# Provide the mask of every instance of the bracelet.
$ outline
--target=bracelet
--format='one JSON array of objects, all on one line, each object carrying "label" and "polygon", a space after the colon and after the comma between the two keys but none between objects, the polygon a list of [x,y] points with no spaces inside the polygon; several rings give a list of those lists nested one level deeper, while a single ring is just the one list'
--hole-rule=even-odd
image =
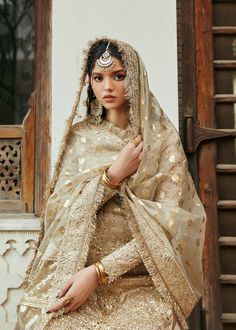
[{"label": "bracelet", "polygon": [[105,284],[108,282],[108,277],[106,273],[105,274],[105,269],[102,263],[101,262],[97,262],[94,264],[95,266],[98,277],[99,283],[100,285]]},{"label": "bracelet", "polygon": [[107,173],[108,168],[106,168],[103,172],[102,179],[102,183],[106,186],[112,189],[114,189],[118,190],[121,186],[121,184],[124,182],[122,181],[121,183],[117,184],[113,183],[110,181],[108,176]]}]

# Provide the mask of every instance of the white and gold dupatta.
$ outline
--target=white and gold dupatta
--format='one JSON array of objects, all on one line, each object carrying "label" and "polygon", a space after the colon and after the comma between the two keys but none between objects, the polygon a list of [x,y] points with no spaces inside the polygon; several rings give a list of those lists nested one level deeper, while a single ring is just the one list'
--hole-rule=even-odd
[{"label": "white and gold dupatta", "polygon": [[[202,275],[202,253],[205,229],[205,213],[188,172],[187,163],[178,134],[163,112],[149,88],[147,74],[140,58],[133,48],[124,43],[106,38],[101,38],[116,43],[122,55],[123,62],[127,75],[125,81],[127,97],[130,103],[130,123],[134,134],[141,133],[144,141],[145,154],[136,172],[124,182],[120,193],[122,197],[128,225],[137,243],[137,249],[157,289],[165,301],[172,305],[182,329],[187,329],[186,319],[201,296],[203,288]],[[127,142],[115,127],[108,128],[108,122],[104,121],[97,126],[92,123],[89,116],[79,123],[75,123],[76,113],[80,112],[84,102],[81,96],[85,88],[86,67],[86,57],[81,82],[81,86],[71,115],[68,120],[55,171],[48,193],[42,217],[44,224],[37,253],[28,271],[29,275],[25,282],[26,291],[25,300],[35,284],[42,280],[38,276],[44,269],[45,276],[50,271],[51,281],[47,303],[51,306],[55,301],[55,297],[60,288],[71,275],[84,267],[92,238],[96,228],[96,213],[103,196],[103,189],[100,184],[101,172],[106,166],[112,163]],[[44,327],[52,316],[45,314],[40,324],[40,328]],[[99,39],[89,45],[88,53],[100,39]]]}]

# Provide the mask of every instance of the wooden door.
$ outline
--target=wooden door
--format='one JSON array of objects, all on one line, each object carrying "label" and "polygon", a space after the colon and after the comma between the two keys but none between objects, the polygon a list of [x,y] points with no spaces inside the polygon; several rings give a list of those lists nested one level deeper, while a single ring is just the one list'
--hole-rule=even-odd
[{"label": "wooden door", "polygon": [[5,0],[0,2],[0,214],[11,213],[38,213],[42,207],[45,186],[49,179],[50,165],[51,121],[51,16],[52,0]]},{"label": "wooden door", "polygon": [[202,313],[196,318],[199,322],[192,322],[189,329],[226,330],[236,329],[236,1],[224,0],[196,0],[194,1],[180,1],[178,9],[182,21],[178,20],[179,24],[180,80],[180,92],[182,115],[182,128],[186,151],[189,155],[190,167],[208,218],[204,254],[204,267],[205,289],[202,305]]}]

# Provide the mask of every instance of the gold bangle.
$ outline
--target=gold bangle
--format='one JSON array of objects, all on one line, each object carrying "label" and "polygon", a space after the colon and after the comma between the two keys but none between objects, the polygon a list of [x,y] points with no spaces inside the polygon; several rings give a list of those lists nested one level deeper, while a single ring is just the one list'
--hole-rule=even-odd
[{"label": "gold bangle", "polygon": [[103,172],[102,179],[102,183],[106,186],[112,189],[114,189],[118,190],[120,188],[121,184],[120,182],[119,184],[113,183],[111,182],[107,174],[107,172],[108,168],[106,168]]},{"label": "gold bangle", "polygon": [[101,262],[97,262],[94,264],[96,269],[99,281],[99,283],[100,285],[105,284],[108,282],[108,277],[106,273],[105,274],[105,269],[102,263]]},{"label": "gold bangle", "polygon": [[97,262],[97,264],[101,274],[101,278],[102,284],[104,284],[108,282],[108,276],[105,271],[105,269],[102,263],[101,262]]},{"label": "gold bangle", "polygon": [[100,285],[102,284],[101,280],[101,276],[100,271],[96,263],[95,264],[94,263],[97,274],[99,282],[99,286]]}]

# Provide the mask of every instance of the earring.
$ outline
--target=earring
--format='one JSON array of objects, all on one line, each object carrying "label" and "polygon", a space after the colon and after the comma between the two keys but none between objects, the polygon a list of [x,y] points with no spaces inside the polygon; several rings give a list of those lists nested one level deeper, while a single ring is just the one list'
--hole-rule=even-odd
[{"label": "earring", "polygon": [[102,121],[101,114],[102,116],[103,109],[102,105],[98,100],[97,98],[95,99],[90,103],[91,109],[91,116],[92,122],[96,125],[100,124]]}]

